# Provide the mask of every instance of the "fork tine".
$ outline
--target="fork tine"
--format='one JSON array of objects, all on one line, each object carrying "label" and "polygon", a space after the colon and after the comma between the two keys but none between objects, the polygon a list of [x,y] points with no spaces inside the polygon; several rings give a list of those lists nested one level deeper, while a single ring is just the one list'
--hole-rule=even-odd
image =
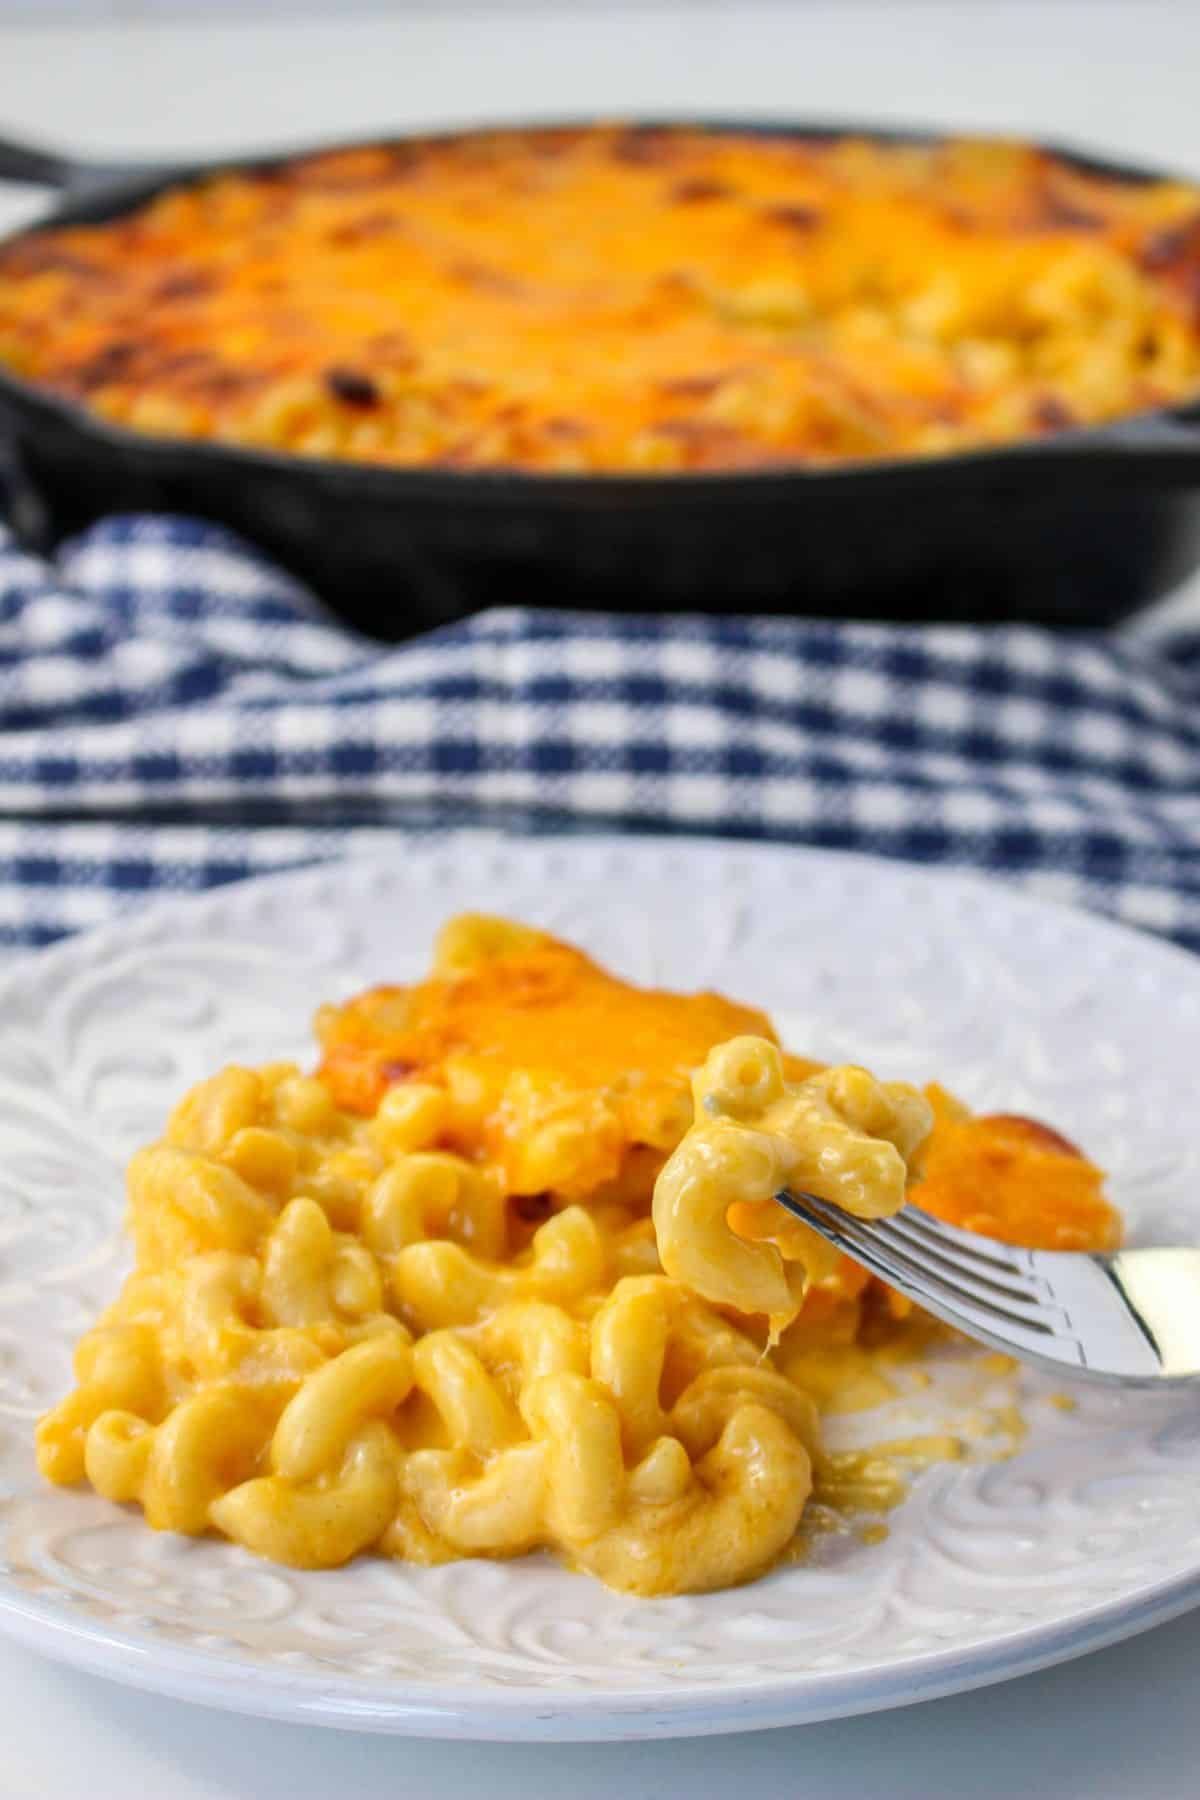
[{"label": "fork tine", "polygon": [[[886,1231],[887,1221],[861,1221],[807,1193],[801,1201],[790,1195],[780,1197],[786,1208],[807,1223],[819,1225],[827,1236],[887,1281],[904,1288],[919,1304],[929,1304],[935,1310],[953,1312],[966,1331],[978,1330],[985,1321],[995,1330],[1011,1334],[1014,1328],[1035,1334],[1038,1339],[1055,1339],[1056,1327],[1046,1306],[1037,1302],[1001,1304],[995,1297],[978,1289],[969,1274],[956,1271],[953,1282],[917,1260]],[[1058,1321],[1065,1325],[1065,1314]]]},{"label": "fork tine", "polygon": [[910,1253],[922,1260],[928,1259],[956,1278],[965,1276],[995,1295],[1026,1303],[1050,1300],[1049,1292],[1035,1275],[1007,1269],[987,1258],[976,1259],[936,1235],[912,1228],[906,1216],[911,1208],[905,1209],[887,1220],[888,1234],[901,1240]]},{"label": "fork tine", "polygon": [[1061,1336],[1040,1323],[1006,1318],[993,1309],[977,1305],[939,1279],[916,1281],[898,1273],[888,1248],[880,1254],[872,1250],[866,1232],[861,1243],[853,1243],[824,1224],[814,1210],[805,1219],[886,1282],[904,1291],[920,1305],[970,1337],[1010,1354],[1014,1352],[1052,1369],[1077,1371],[1087,1363],[1080,1345],[1073,1337]]},{"label": "fork tine", "polygon": [[892,1228],[892,1220],[877,1222],[874,1228],[883,1239],[890,1255],[894,1255],[926,1281],[932,1274],[944,1281],[947,1287],[958,1290],[962,1297],[1012,1319],[1053,1330],[1066,1325],[1066,1315],[1048,1296],[1032,1289],[1024,1291],[978,1276],[958,1263],[952,1255],[918,1246],[914,1255],[910,1240],[902,1238]]},{"label": "fork tine", "polygon": [[955,1257],[965,1257],[1008,1275],[1025,1275],[1028,1270],[1028,1258],[1017,1247],[1002,1245],[997,1241],[948,1223],[912,1204],[907,1204],[895,1218],[903,1218],[907,1227],[943,1249],[949,1246]]}]

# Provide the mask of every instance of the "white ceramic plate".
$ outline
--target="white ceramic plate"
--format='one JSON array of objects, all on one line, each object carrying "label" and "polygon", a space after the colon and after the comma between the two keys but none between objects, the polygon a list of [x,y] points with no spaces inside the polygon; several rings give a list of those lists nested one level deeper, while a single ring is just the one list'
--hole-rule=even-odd
[{"label": "white ceramic plate", "polygon": [[[278,1570],[229,1545],[151,1533],[134,1513],[38,1482],[29,1445],[33,1417],[68,1386],[70,1344],[115,1290],[127,1256],[120,1233],[123,1158],[157,1129],[181,1088],[226,1060],[309,1054],[308,1021],[318,1000],[421,971],[433,929],[453,910],[484,906],[569,934],[628,977],[683,986],[715,985],[769,1008],[794,1046],[831,1059],[852,1055],[895,1077],[941,1077],[979,1106],[1037,1112],[1089,1146],[1141,1240],[1200,1241],[1200,1158],[1192,1089],[1200,1059],[1200,961],[1112,925],[971,879],[852,857],[686,841],[570,839],[537,843],[465,835],[398,844],[389,860],[326,866],[159,908],[21,963],[0,988],[0,1628],[42,1652],[149,1689],[254,1713],[362,1729],[499,1738],[614,1738],[749,1729],[896,1705],[1025,1671],[1136,1631],[1200,1600],[1200,1414],[1194,1404],[1078,1389],[1076,1412],[1058,1410],[1040,1378],[1021,1379],[1029,1439],[1015,1460],[937,1466],[921,1476],[881,1544],[835,1538],[819,1560],[723,1595],[648,1602],[621,1597],[542,1558],[417,1570],[373,1559],[330,1574]],[[936,1383],[928,1402],[934,1424],[949,1401]]]}]

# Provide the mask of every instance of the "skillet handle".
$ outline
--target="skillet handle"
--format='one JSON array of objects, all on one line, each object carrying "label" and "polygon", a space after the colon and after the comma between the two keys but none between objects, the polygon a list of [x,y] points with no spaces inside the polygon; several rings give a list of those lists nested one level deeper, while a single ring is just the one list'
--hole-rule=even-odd
[{"label": "skillet handle", "polygon": [[125,181],[151,177],[158,171],[149,163],[126,163],[77,160],[40,146],[25,143],[0,135],[0,181],[56,188],[72,194],[79,194]]},{"label": "skillet handle", "polygon": [[57,187],[67,187],[73,170],[68,161],[46,150],[5,138],[0,136],[0,180],[19,183]]}]

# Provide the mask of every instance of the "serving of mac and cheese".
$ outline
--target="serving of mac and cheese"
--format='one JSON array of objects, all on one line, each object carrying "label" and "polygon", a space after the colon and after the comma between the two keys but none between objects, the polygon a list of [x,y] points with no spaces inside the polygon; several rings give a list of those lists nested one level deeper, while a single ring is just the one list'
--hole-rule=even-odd
[{"label": "serving of mac and cheese", "polygon": [[140,1506],[150,1527],[190,1534],[218,1533],[274,1561],[332,1568],[367,1550],[419,1563],[550,1549],[615,1588],[650,1596],[727,1587],[764,1571],[791,1547],[813,1496],[852,1495],[851,1469],[824,1450],[814,1357],[861,1356],[904,1316],[906,1305],[772,1203],[773,1192],[790,1181],[866,1217],[896,1211],[913,1191],[938,1215],[1018,1241],[1065,1248],[1110,1247],[1120,1232],[1098,1171],[1058,1134],[1023,1117],[974,1118],[945,1091],[882,1081],[858,1066],[824,1068],[781,1051],[766,1015],[711,993],[684,996],[632,987],[544,932],[468,914],[442,929],[427,981],[375,990],[319,1013],[320,1062],[312,1075],[286,1063],[226,1068],[183,1097],[159,1141],[134,1156],[127,1180],[135,1265],[116,1301],[76,1348],[76,1388],[38,1424],[38,1462],[46,1478]]}]

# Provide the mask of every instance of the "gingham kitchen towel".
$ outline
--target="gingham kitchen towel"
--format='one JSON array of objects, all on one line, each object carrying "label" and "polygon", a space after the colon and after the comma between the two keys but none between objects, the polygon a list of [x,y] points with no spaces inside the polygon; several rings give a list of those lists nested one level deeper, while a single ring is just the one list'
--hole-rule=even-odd
[{"label": "gingham kitchen towel", "polygon": [[471,824],[549,829],[596,826],[741,834],[986,869],[1200,946],[1200,638],[1180,634],[1152,644],[1115,636],[1065,637],[1030,628],[895,627],[815,621],[494,611],[392,648],[347,632],[306,593],[225,531],[190,519],[124,517],[91,528],[47,563],[22,552],[0,525],[0,944],[35,944],[108,917],[154,893],[193,889],[393,837],[396,829]]}]

